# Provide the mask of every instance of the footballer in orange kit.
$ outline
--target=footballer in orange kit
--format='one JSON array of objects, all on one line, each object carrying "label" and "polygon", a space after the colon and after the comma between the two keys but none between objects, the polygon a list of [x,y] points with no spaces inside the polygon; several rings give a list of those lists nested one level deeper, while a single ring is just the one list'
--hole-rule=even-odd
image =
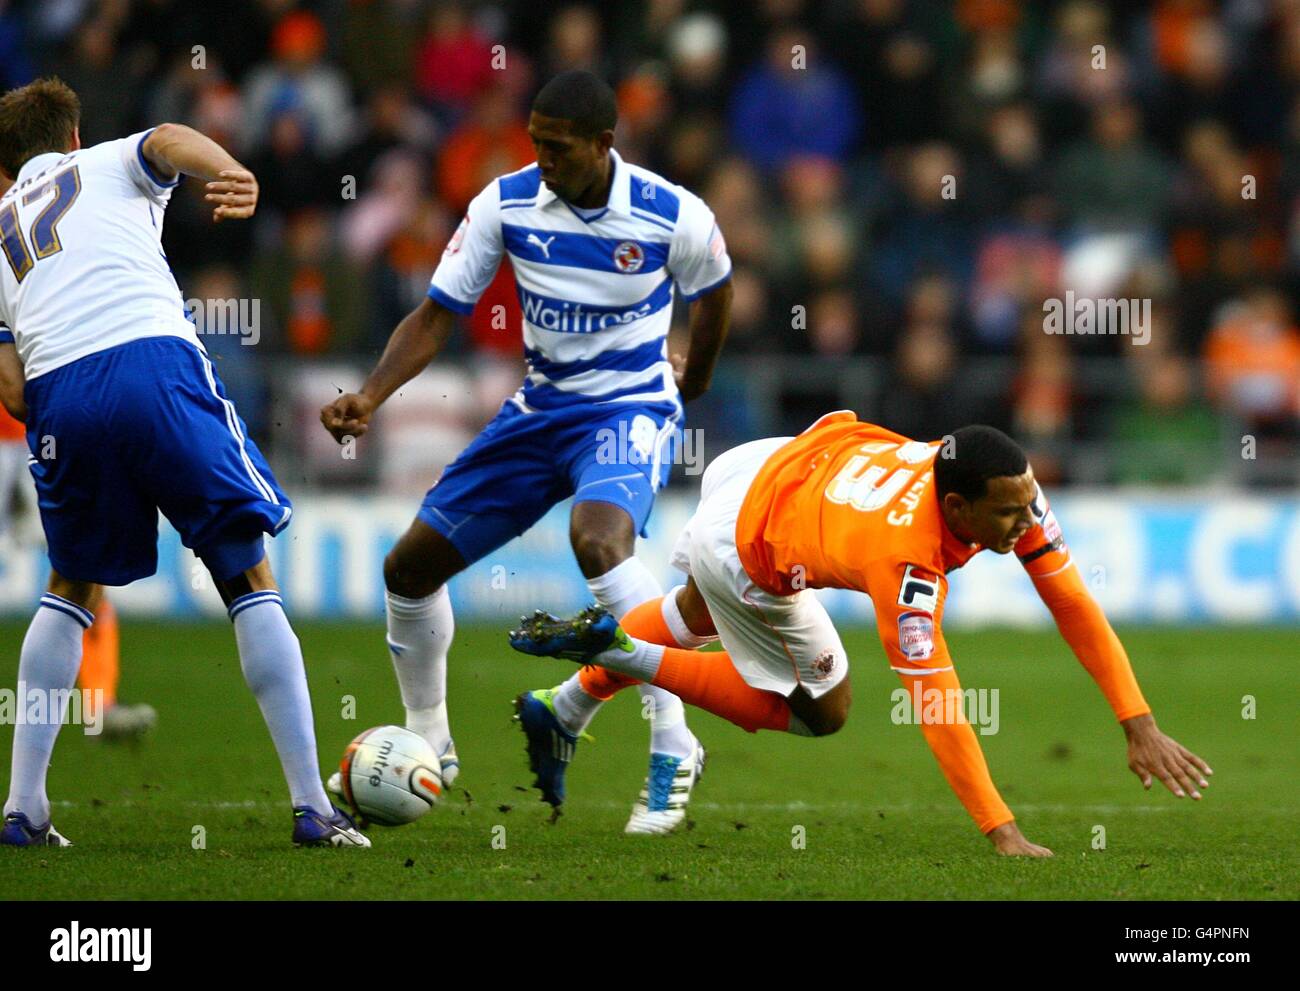
[{"label": "footballer in orange kit", "polygon": [[[714,460],[703,477],[700,504],[673,548],[673,564],[689,576],[686,584],[638,606],[619,623],[596,606],[567,621],[539,612],[510,634],[512,647],[527,653],[578,660],[586,690],[604,698],[631,684],[651,682],[752,732],[767,729],[819,737],[843,727],[851,705],[847,655],[836,629],[812,589],[835,588],[864,591],[872,600],[880,639],[890,664],[916,703],[918,723],[953,791],[999,854],[1044,857],[1052,852],[1024,837],[993,782],[973,728],[959,706],[921,707],[922,698],[960,698],[961,687],[941,628],[950,575],[982,550],[1016,554],[1068,644],[1106,698],[1127,737],[1128,765],[1148,789],[1157,778],[1176,796],[1199,799],[1212,769],[1200,758],[1158,729],[1121,643],[1086,587],[1024,452],[1011,438],[990,426],[965,426],[938,442],[917,442],[843,411],[826,415],[798,436],[761,439],[731,449]],[[696,648],[718,638],[724,651],[703,653]]]}]

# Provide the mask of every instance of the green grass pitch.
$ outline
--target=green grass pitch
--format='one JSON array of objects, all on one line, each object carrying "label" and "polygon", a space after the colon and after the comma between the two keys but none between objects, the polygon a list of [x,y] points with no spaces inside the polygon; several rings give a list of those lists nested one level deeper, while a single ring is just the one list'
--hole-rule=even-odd
[{"label": "green grass pitch", "polygon": [[[667,838],[627,837],[621,831],[644,774],[647,734],[636,695],[626,692],[599,714],[569,773],[569,801],[555,825],[529,785],[520,732],[510,721],[510,699],[521,689],[554,685],[573,667],[513,654],[504,643],[508,617],[498,628],[461,627],[451,656],[450,711],[464,770],[460,783],[431,814],[409,827],[373,830],[371,851],[294,850],[281,774],[254,701],[242,682],[229,625],[123,622],[123,695],[155,704],[161,718],[154,736],[136,747],[112,745],[65,726],[49,777],[55,824],[77,845],[67,850],[0,850],[0,899],[199,898],[215,899],[864,898],[903,899],[1294,899],[1298,896],[1297,677],[1300,630],[1120,630],[1162,728],[1208,761],[1216,773],[1203,801],[1178,800],[1157,785],[1147,794],[1127,768],[1123,735],[1096,688],[1055,633],[1000,630],[949,634],[964,687],[999,689],[1000,730],[981,739],[995,779],[1028,837],[1056,851],[1048,862],[998,858],[951,794],[917,727],[892,723],[890,693],[898,686],[870,629],[847,630],[856,700],[848,726],[835,737],[813,740],[768,733],[752,735],[696,710],[689,717],[711,756],[691,809],[691,828]],[[380,624],[298,625],[308,663],[322,763],[327,772],[350,738],[369,726],[402,720]],[[23,623],[0,623],[0,687],[13,688]],[[0,745],[7,760],[13,727],[3,726]],[[346,696],[355,696],[355,719],[342,718]],[[1255,699],[1255,718],[1243,718],[1243,696]],[[202,827],[207,848],[194,849],[195,827]],[[1106,847],[1093,847],[1102,826]]]}]

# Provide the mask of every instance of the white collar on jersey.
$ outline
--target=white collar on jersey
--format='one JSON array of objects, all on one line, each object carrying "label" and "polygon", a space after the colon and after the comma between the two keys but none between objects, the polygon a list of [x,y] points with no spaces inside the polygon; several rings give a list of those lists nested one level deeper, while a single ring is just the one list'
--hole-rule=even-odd
[{"label": "white collar on jersey", "polygon": [[[612,212],[630,216],[631,199],[628,167],[617,152],[611,147],[610,154],[612,165],[612,179],[607,209]],[[536,204],[536,208],[542,208],[553,202],[564,202],[544,183],[540,183]]]},{"label": "white collar on jersey", "polygon": [[48,168],[68,153],[64,152],[45,152],[28,159],[19,170],[18,175],[13,179],[16,187],[28,178]]}]

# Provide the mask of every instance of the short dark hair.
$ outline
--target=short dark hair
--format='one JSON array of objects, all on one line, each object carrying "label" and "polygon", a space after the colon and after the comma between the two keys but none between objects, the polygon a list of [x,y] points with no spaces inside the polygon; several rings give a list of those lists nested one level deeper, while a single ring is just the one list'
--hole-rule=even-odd
[{"label": "short dark hair", "polygon": [[18,172],[30,158],[43,153],[68,151],[72,146],[74,132],[79,124],[81,109],[79,99],[72,89],[55,76],[36,80],[23,87],[11,90],[0,97],[0,168],[11,178],[16,179]]},{"label": "short dark hair", "polygon": [[940,501],[949,492],[956,492],[968,501],[974,501],[986,495],[988,479],[997,477],[1022,475],[1028,468],[1028,459],[1018,444],[1002,431],[988,425],[970,425],[958,429],[943,440],[934,462],[934,470],[937,492]]},{"label": "short dark hair", "polygon": [[576,69],[558,74],[544,85],[533,101],[532,110],[540,115],[570,121],[575,132],[585,137],[592,138],[607,130],[613,130],[617,122],[617,106],[614,92],[607,83],[591,72]]}]

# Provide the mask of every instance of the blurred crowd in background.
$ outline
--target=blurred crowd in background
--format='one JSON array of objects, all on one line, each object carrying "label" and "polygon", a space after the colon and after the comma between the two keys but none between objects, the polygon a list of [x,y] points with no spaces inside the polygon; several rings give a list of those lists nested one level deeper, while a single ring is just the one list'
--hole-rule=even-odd
[{"label": "blurred crowd in background", "polygon": [[[416,305],[467,203],[490,179],[534,160],[525,128],[531,96],[552,73],[581,67],[601,73],[619,94],[619,152],[704,196],[724,232],[735,267],[732,327],[713,393],[689,409],[688,424],[705,429],[709,456],[760,433],[796,432],[823,410],[846,406],[912,436],[932,439],[968,421],[994,422],[1026,444],[1044,481],[1295,484],[1300,432],[1300,336],[1294,302],[1300,263],[1300,0],[1063,0],[830,0],[530,2],[220,0],[0,0],[0,85],[6,88],[55,72],[80,93],[84,144],[122,136],[164,120],[185,122],[215,137],[258,174],[263,198],[254,223],[211,225],[199,182],[182,183],[169,208],[163,244],[186,298],[258,300],[259,346],[209,337],[229,389],[273,458],[324,456],[313,410],[370,365],[398,320]],[[433,390],[468,398],[437,422],[460,418],[458,443],[489,417],[523,372],[513,276],[505,264],[483,302],[457,333]],[[1151,300],[1147,343],[1128,333],[1046,334],[1044,300],[1075,297]],[[492,305],[507,306],[508,321],[491,320]],[[289,385],[300,369],[311,389]]]}]

